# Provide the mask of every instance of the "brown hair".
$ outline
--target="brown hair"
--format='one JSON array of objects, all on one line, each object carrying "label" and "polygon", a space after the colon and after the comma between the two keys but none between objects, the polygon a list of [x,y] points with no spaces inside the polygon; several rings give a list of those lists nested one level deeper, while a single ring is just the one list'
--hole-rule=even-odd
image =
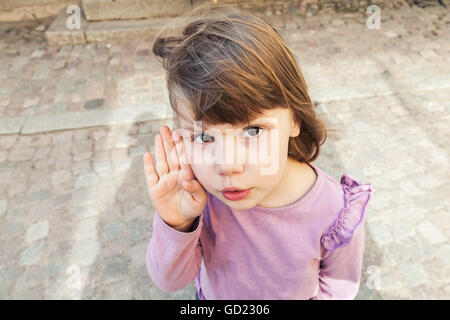
[{"label": "brown hair", "polygon": [[[206,17],[198,18],[184,26],[181,36],[156,36],[153,43],[153,51],[156,56],[163,58],[163,65],[167,72],[166,77],[171,106],[177,115],[178,103],[180,97],[190,105],[195,121],[201,120],[210,125],[225,123],[236,125],[248,123],[268,109],[279,107],[290,108],[295,119],[300,124],[300,134],[296,137],[290,137],[288,155],[301,162],[311,162],[317,158],[321,145],[325,142],[327,135],[326,127],[317,116],[307,90],[307,85],[293,54],[275,28],[269,21],[229,6],[219,5],[207,5],[207,10],[211,10]],[[205,6],[190,11],[185,16],[189,18],[198,10],[203,10]],[[221,13],[218,9],[225,9],[226,13]]]}]

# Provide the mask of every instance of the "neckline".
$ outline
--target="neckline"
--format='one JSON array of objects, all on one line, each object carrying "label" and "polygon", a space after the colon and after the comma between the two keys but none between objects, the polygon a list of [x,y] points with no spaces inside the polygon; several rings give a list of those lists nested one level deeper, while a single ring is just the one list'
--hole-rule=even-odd
[{"label": "neckline", "polygon": [[307,201],[317,193],[321,183],[322,177],[320,170],[317,166],[311,163],[306,163],[316,172],[316,178],[314,183],[310,189],[298,199],[294,202],[290,204],[284,206],[278,207],[262,207],[257,205],[247,210],[252,211],[270,213],[282,213],[287,212],[300,205]]}]

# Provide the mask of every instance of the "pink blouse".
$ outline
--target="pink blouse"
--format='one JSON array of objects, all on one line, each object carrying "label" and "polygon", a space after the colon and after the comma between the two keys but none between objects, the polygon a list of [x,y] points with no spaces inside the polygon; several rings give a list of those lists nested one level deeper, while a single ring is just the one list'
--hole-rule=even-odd
[{"label": "pink blouse", "polygon": [[191,232],[182,232],[169,227],[155,210],[153,218],[153,233],[147,247],[146,264],[150,277],[159,288],[167,292],[179,290],[195,280],[200,299],[236,299],[240,300],[255,299],[354,299],[359,289],[364,248],[364,230],[367,205],[373,191],[370,183],[362,184],[348,175],[343,174],[339,183],[315,165],[310,164],[317,174],[316,182],[300,199],[286,206],[274,208],[268,208],[256,206],[248,210],[233,210],[216,197],[208,193],[208,202],[202,214],[195,222]]}]

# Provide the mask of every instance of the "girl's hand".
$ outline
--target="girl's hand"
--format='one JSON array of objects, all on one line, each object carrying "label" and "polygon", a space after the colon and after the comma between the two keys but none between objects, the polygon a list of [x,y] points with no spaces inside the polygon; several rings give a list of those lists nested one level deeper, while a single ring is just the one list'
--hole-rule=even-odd
[{"label": "girl's hand", "polygon": [[194,174],[190,165],[186,160],[186,155],[184,151],[184,145],[182,137],[177,131],[171,132],[167,126],[161,126],[160,133],[155,138],[156,171],[153,165],[152,155],[148,152],[144,153],[143,160],[149,195],[155,209],[163,220],[170,226],[179,230],[185,230],[187,226],[191,226],[196,217],[201,215],[206,205],[207,199],[207,194],[203,186],[199,183]]}]

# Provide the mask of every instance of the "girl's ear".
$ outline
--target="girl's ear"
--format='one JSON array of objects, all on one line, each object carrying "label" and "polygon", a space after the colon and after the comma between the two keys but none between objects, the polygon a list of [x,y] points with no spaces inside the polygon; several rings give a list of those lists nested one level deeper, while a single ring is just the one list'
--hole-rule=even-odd
[{"label": "girl's ear", "polygon": [[295,123],[294,126],[291,131],[290,137],[297,137],[300,133],[300,127],[298,123]]},{"label": "girl's ear", "polygon": [[292,117],[291,118],[291,128],[290,137],[297,137],[300,133],[301,124],[300,121],[296,121],[296,120],[295,116],[291,113]]}]

